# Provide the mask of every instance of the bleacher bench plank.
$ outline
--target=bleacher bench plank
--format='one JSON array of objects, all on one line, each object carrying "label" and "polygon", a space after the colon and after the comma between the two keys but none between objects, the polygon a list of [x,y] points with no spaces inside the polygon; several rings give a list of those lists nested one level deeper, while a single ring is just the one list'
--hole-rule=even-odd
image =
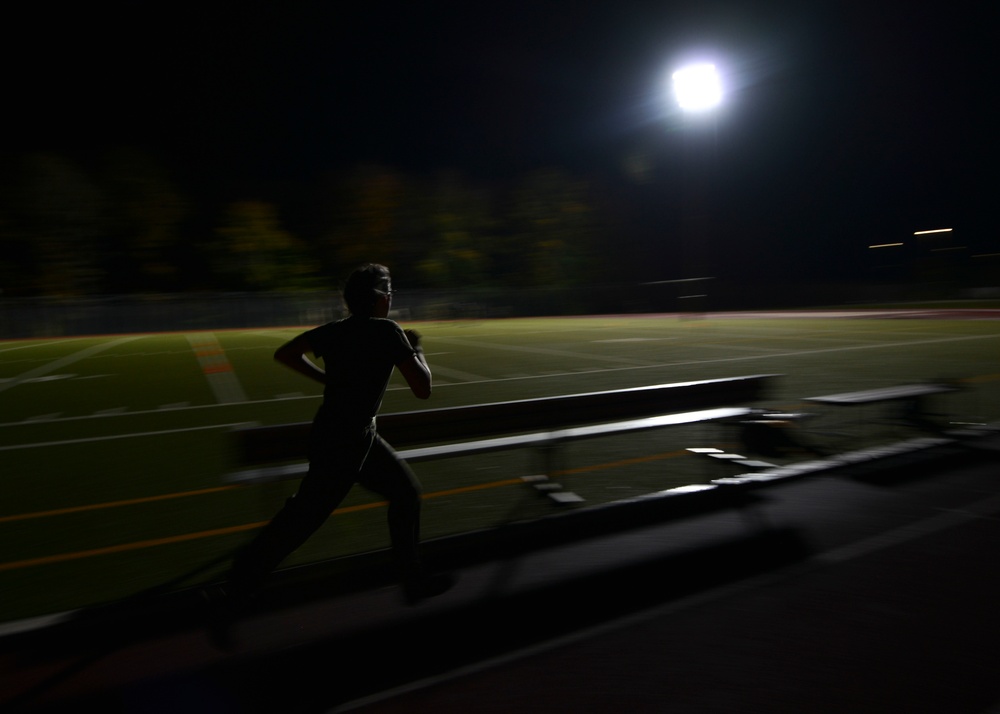
[{"label": "bleacher bench plank", "polygon": [[[721,407],[680,413],[674,413],[621,421],[509,436],[399,450],[399,456],[409,462],[415,462],[488,453],[517,448],[549,445],[589,438],[641,431],[675,425],[695,423],[742,417],[752,413],[752,409],[739,407]],[[226,480],[236,483],[254,483],[301,477],[306,473],[308,466],[305,462],[242,470],[229,475]]]},{"label": "bleacher bench plank", "polygon": [[[777,375],[765,374],[655,385],[635,388],[465,406],[385,414],[378,417],[378,432],[396,448],[574,427],[623,419],[632,419],[746,404],[761,400]],[[257,466],[305,458],[311,422],[243,428],[234,431],[235,444],[233,458],[236,466]]]},{"label": "bleacher bench plank", "polygon": [[956,387],[947,384],[930,383],[926,384],[913,384],[863,390],[845,393],[806,398],[807,402],[839,406],[847,406],[901,400],[911,400],[933,395],[957,391]]}]

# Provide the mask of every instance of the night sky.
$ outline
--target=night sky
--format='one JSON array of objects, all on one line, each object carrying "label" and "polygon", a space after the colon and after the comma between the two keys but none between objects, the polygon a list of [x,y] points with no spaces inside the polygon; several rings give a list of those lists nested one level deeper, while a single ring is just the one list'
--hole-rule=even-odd
[{"label": "night sky", "polygon": [[[353,7],[333,2],[239,3],[133,3],[112,13],[98,5],[21,12],[8,18],[2,60],[6,71],[4,157],[28,151],[51,151],[87,160],[114,146],[138,146],[161,157],[185,187],[225,198],[264,197],[274,185],[306,185],[339,168],[375,161],[411,173],[456,168],[475,181],[501,181],[543,166],[560,166],[629,201],[650,235],[671,222],[697,185],[725,243],[740,255],[766,255],[768,263],[794,269],[796,261],[848,269],[863,244],[905,239],[917,229],[948,227],[983,249],[997,250],[989,209],[997,187],[994,100],[997,51],[985,2],[977,16],[953,3],[695,2],[620,0],[610,2],[403,3],[372,1]],[[726,103],[707,124],[692,126],[666,95],[668,71],[687,58],[710,58],[719,67],[727,89]]]}]

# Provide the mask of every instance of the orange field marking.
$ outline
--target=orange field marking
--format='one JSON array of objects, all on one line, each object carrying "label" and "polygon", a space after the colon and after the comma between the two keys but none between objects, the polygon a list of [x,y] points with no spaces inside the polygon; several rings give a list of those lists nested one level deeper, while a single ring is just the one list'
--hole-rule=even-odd
[{"label": "orange field marking", "polygon": [[204,495],[236,489],[241,487],[236,485],[227,485],[190,491],[144,497],[94,504],[56,509],[4,516],[0,516],[0,523],[34,519],[38,518],[65,515],[75,513],[134,505],[187,497]]},{"label": "orange field marking", "polygon": [[[263,527],[268,521],[259,522],[135,542],[106,547],[0,563],[0,572],[58,563],[192,541],[206,538],[236,534]],[[19,520],[131,505],[182,497],[209,494],[246,486],[231,485],[173,494],[133,499],[3,517],[0,522]],[[590,472],[671,458],[684,455],[682,450],[552,472],[554,476]],[[424,500],[520,484],[524,484],[521,478],[512,478],[487,483],[444,490],[422,495]],[[386,507],[386,500],[339,508],[332,512],[333,516]]]},{"label": "orange field marking", "polygon": [[210,537],[236,533],[263,527],[267,522],[261,522],[180,535],[176,536],[147,540],[88,550],[47,556],[0,564],[0,572],[42,565],[46,565],[92,557],[125,552],[153,547],[178,543]]}]

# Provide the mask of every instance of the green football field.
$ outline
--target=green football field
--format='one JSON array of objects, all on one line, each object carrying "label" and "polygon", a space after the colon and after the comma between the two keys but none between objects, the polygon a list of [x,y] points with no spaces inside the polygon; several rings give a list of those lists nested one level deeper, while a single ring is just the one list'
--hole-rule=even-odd
[{"label": "green football field", "polygon": [[[116,600],[169,581],[235,549],[272,516],[296,485],[292,482],[235,487],[223,478],[233,467],[229,431],[242,425],[309,421],[320,400],[318,387],[272,362],[273,350],[300,330],[286,329],[127,335],[0,342],[0,473],[4,493],[0,506],[0,622]],[[900,427],[881,423],[879,408],[867,407],[826,413],[801,401],[806,397],[934,379],[956,380],[963,389],[940,398],[934,406],[951,421],[983,423],[1000,420],[1000,320],[954,319],[943,313],[910,319],[831,313],[712,317],[682,320],[669,316],[568,318],[418,323],[434,375],[435,391],[429,402],[414,400],[396,374],[382,408],[384,413],[752,374],[784,374],[763,406],[816,412],[800,426],[801,437],[835,450],[909,437]],[[732,435],[718,425],[701,425],[585,442],[567,448],[559,464],[561,481],[585,499],[580,508],[727,475],[683,452],[686,447],[726,445]],[[434,537],[547,514],[557,507],[518,480],[537,469],[537,454],[517,451],[416,465],[425,493],[423,536]],[[357,488],[319,533],[290,559],[289,565],[387,547],[384,506],[377,497]],[[218,577],[221,567],[202,572],[201,579]]]}]

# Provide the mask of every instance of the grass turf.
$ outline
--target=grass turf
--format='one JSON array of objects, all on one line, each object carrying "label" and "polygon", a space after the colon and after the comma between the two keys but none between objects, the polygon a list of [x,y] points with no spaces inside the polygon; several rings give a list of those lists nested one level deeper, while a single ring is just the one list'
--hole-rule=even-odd
[{"label": "grass turf", "polygon": [[[118,599],[183,574],[235,548],[275,512],[295,487],[291,483],[226,488],[222,478],[231,465],[227,435],[234,424],[308,421],[319,402],[319,388],[273,363],[271,353],[298,329],[208,332],[0,342],[0,461],[5,493],[0,513],[0,622]],[[760,373],[785,374],[764,406],[801,409],[804,397],[939,378],[961,381],[967,388],[936,403],[957,420],[984,422],[998,420],[1000,322],[993,320],[820,319],[798,314],[790,317],[683,320],[668,316],[525,319],[418,323],[435,376],[435,394],[428,403],[412,399],[397,374],[384,401],[383,413]],[[562,457],[560,479],[592,505],[724,475],[682,452],[686,446],[717,446],[732,436],[716,426],[696,426],[572,445]],[[535,453],[513,452],[417,465],[426,495],[423,535],[431,537],[542,515],[554,507],[511,479],[539,470]],[[357,488],[327,525],[288,562],[293,564],[386,547],[385,513],[377,498]],[[898,429],[872,429],[880,410],[868,407],[822,415],[808,427],[810,437],[834,448],[900,437]]]}]

